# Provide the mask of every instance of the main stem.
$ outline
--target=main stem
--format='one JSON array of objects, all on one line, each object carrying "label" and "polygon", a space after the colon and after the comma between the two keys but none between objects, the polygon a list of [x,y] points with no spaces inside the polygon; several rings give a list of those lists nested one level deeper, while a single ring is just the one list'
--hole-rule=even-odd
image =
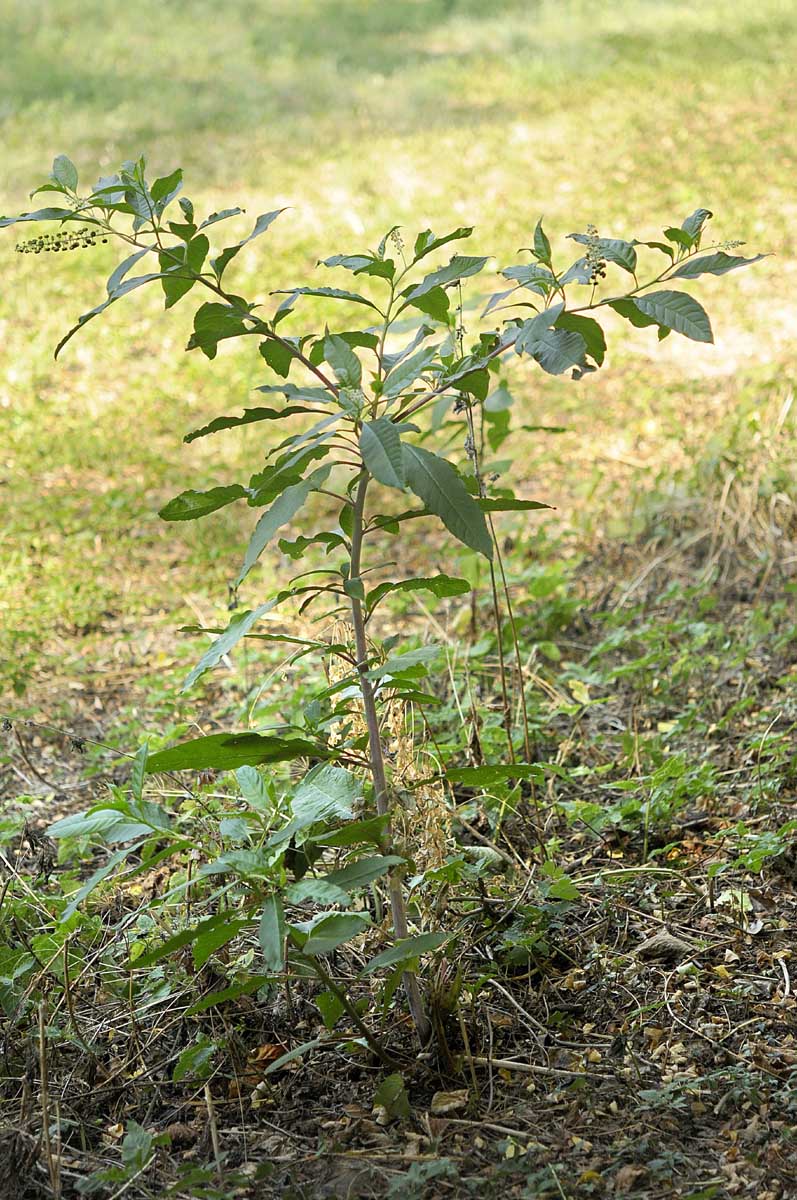
[{"label": "main stem", "polygon": [[[362,600],[351,595],[351,611],[354,630],[358,674],[368,733],[370,768],[373,782],[377,812],[380,816],[390,813],[389,795],[384,758],[373,686],[368,676],[368,653]],[[350,580],[359,580],[364,524],[364,509],[369,477],[364,469],[360,476],[354,503],[350,574]],[[426,1042],[431,1034],[431,1025],[426,1015],[419,982],[414,972],[404,971],[403,985],[412,1017],[421,1042]],[[392,869],[387,877],[394,934],[398,940],[409,936],[406,908],[401,874]],[[389,816],[383,836],[383,848],[389,852],[393,843]]]}]

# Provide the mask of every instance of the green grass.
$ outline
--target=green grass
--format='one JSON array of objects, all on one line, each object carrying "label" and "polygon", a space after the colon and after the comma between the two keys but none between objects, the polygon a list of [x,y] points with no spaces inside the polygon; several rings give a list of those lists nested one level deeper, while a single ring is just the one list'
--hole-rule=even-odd
[{"label": "green grass", "polygon": [[[702,203],[717,211],[717,233],[778,253],[751,273],[701,285],[717,331],[716,349],[668,342],[660,359],[645,332],[626,336],[601,375],[580,384],[538,378],[524,384],[530,414],[571,428],[560,441],[530,440],[516,478],[559,506],[562,523],[592,535],[621,531],[631,518],[628,492],[648,491],[671,459],[683,468],[741,402],[782,396],[794,377],[794,138],[790,101],[797,41],[797,16],[789,2],[621,3],[431,0],[398,3],[261,0],[243,7],[195,1],[164,7],[149,0],[113,11],[93,0],[27,3],[0,0],[4,44],[13,49],[0,66],[0,211],[18,211],[56,153],[67,151],[86,175],[146,150],[154,171],[183,165],[189,194],[214,207],[244,201],[251,210],[290,204],[293,210],[235,264],[243,280],[262,294],[305,276],[321,255],[371,244],[395,221],[412,228],[476,223],[479,245],[504,260],[526,243],[539,213],[560,236],[594,219],[608,235],[652,233]],[[230,511],[190,529],[161,526],[158,504],[181,488],[232,480],[257,445],[253,435],[226,434],[211,446],[181,448],[181,434],[210,416],[239,407],[258,378],[252,358],[229,352],[214,365],[183,353],[191,310],[160,318],[154,297],[138,299],[89,327],[54,365],[51,348],[76,316],[96,304],[113,259],[104,247],[55,262],[13,254],[14,230],[2,237],[0,405],[0,678],[23,685],[34,662],[77,670],[121,619],[178,622],[221,605],[245,535],[245,516]]]}]

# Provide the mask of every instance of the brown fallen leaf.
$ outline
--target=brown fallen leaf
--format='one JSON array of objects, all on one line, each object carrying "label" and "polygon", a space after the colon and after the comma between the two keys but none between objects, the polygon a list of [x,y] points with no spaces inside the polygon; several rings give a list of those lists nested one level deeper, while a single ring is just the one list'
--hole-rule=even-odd
[{"label": "brown fallen leaf", "polygon": [[644,941],[636,947],[636,953],[640,958],[678,959],[692,953],[695,948],[692,944],[671,934],[668,930],[663,929]]},{"label": "brown fallen leaf", "polygon": [[440,1116],[463,1109],[467,1106],[469,1098],[469,1092],[467,1088],[448,1092],[440,1091],[433,1095],[430,1107],[430,1114]]}]

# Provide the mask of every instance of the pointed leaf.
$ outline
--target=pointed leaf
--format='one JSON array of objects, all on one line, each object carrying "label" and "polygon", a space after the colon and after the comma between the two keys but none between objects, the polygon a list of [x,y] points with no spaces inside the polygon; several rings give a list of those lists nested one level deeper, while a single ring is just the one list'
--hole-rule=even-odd
[{"label": "pointed leaf", "polygon": [[383,385],[382,396],[388,399],[396,397],[412,385],[419,376],[435,361],[439,347],[434,345],[424,348],[397,364],[388,375]]},{"label": "pointed leaf", "polygon": [[386,486],[405,490],[407,485],[401,439],[396,425],[387,417],[382,416],[373,421],[364,423],[360,438],[360,447],[364,464],[371,475]]},{"label": "pointed leaf", "polygon": [[403,448],[405,472],[410,488],[424,503],[428,510],[438,516],[449,530],[459,540],[491,560],[493,552],[492,541],[482,513],[475,501],[468,493],[460,477],[451,464],[434,454],[422,448],[405,444]]},{"label": "pointed leaf", "polygon": [[649,317],[663,327],[674,330],[695,341],[709,343],[713,342],[713,335],[708,315],[700,304],[692,297],[685,293],[665,290],[633,298],[633,302],[640,312]]},{"label": "pointed leaf", "polygon": [[305,826],[332,819],[339,820],[350,820],[355,803],[362,794],[362,786],[357,777],[344,768],[325,764],[313,768],[300,783],[294,793],[291,804],[294,817]]},{"label": "pointed leaf", "polygon": [[247,490],[239,484],[215,487],[206,492],[190,490],[180,494],[167,503],[158,513],[162,520],[172,521],[195,520],[207,515],[237,500],[248,496]]},{"label": "pointed leaf", "polygon": [[407,296],[407,300],[414,300],[436,287],[449,285],[459,280],[476,274],[481,271],[489,259],[485,257],[463,256],[455,255],[447,265],[431,273],[419,284],[412,289]]},{"label": "pointed leaf", "polygon": [[284,208],[259,215],[249,236],[233,246],[225,248],[220,254],[211,260],[210,264],[218,280],[221,280],[224,271],[229,263],[239,252],[243,247],[267,230],[280,214],[286,210]]},{"label": "pointed leaf", "polygon": [[281,973],[285,967],[285,945],[286,929],[282,901],[278,893],[274,893],[265,900],[258,931],[258,939],[262,950],[265,967],[268,972]]},{"label": "pointed leaf", "polygon": [[431,230],[426,230],[418,234],[414,244],[414,262],[418,262],[422,258],[435,250],[452,241],[465,239],[471,236],[473,232],[473,227],[461,227],[446,235],[436,237]]},{"label": "pointed leaf", "polygon": [[700,234],[706,222],[712,218],[713,214],[711,211],[703,208],[698,208],[683,221],[681,228],[694,241]]},{"label": "pointed leaf", "polygon": [[752,264],[768,256],[761,253],[751,258],[729,255],[721,250],[707,255],[688,258],[677,267],[668,278],[680,277],[687,278],[696,278],[704,274],[721,275],[740,267]]},{"label": "pointed leaf", "polygon": [[368,913],[337,913],[333,912],[325,916],[313,926],[302,948],[302,954],[309,957],[328,954],[341,945],[362,933],[371,922]]},{"label": "pointed leaf", "polygon": [[278,598],[261,605],[254,610],[238,612],[232,617],[225,631],[217,638],[188,675],[181,690],[184,692],[190,689],[204,673],[217,665],[221,660],[249,631],[265,613],[272,610],[280,602]]},{"label": "pointed leaf", "polygon": [[335,334],[324,337],[324,359],[332,369],[340,386],[344,388],[359,388],[362,380],[362,364],[346,340]]},{"label": "pointed leaf", "polygon": [[407,963],[418,957],[422,954],[437,949],[450,939],[451,935],[444,933],[424,933],[397,941],[394,945],[371,960],[359,974],[368,975],[384,967]]},{"label": "pointed leaf", "polygon": [[583,339],[586,346],[586,350],[599,366],[603,363],[606,350],[606,343],[602,328],[595,319],[563,311],[557,319],[555,325],[555,329],[562,329],[579,333]]},{"label": "pointed leaf", "polygon": [[233,585],[237,588],[257,561],[268,543],[277,531],[289,522],[302,506],[311,492],[320,487],[329,474],[331,467],[325,466],[314,471],[307,479],[286,488],[259,520],[252,534],[245,556],[243,565]]},{"label": "pointed leaf", "polygon": [[538,260],[551,267],[551,245],[549,240],[543,229],[542,219],[541,217],[535,228],[534,235],[534,252]]},{"label": "pointed leaf", "polygon": [[293,415],[312,413],[313,409],[300,406],[287,406],[279,410],[275,409],[260,407],[245,410],[241,416],[229,416],[216,418],[207,425],[195,430],[184,436],[183,441],[189,443],[214,433],[232,428],[262,421],[280,420]]},{"label": "pointed leaf", "polygon": [[214,734],[196,738],[150,756],[147,763],[147,773],[186,770],[234,770],[243,765],[253,766],[263,763],[290,761],[302,757],[325,756],[324,750],[316,744],[301,739],[259,735],[249,732],[236,734]]},{"label": "pointed leaf", "polygon": [[448,597],[465,594],[471,591],[471,584],[466,580],[441,574],[433,577],[425,577],[411,578],[396,582],[384,582],[368,593],[367,602],[368,609],[372,609],[384,596],[398,592],[405,592],[428,591],[438,598]]},{"label": "pointed leaf", "polygon": [[280,309],[293,308],[293,301],[300,296],[310,296],[348,301],[366,306],[378,312],[380,311],[374,303],[359,294],[341,289],[324,287],[313,288],[309,287],[301,287],[293,289],[283,289],[272,292],[273,295],[287,295],[287,299],[281,302]]},{"label": "pointed leaf", "polygon": [[68,156],[62,154],[55,157],[52,168],[52,179],[70,191],[74,193],[78,185],[78,173],[76,168]]}]

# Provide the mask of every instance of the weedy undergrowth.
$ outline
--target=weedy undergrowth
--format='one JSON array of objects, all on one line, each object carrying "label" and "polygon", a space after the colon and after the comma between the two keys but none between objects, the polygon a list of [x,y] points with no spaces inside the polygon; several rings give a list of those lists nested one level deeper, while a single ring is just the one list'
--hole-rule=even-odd
[{"label": "weedy undergrowth", "polygon": [[[463,595],[471,585],[458,575],[403,576],[366,552],[393,536],[396,559],[406,558],[415,521],[436,516],[454,540],[486,560],[498,626],[502,585],[516,660],[517,637],[494,526],[495,513],[545,509],[547,502],[518,497],[485,460],[511,435],[512,398],[503,369],[512,359],[578,380],[603,365],[607,342],[597,316],[609,309],[636,327],[655,327],[660,341],[674,331],[701,344],[713,341],[710,319],[698,301],[677,287],[707,274],[720,275],[759,260],[729,253],[739,242],[702,246],[710,211],[701,207],[655,240],[601,237],[594,226],[571,236],[582,255],[560,267],[540,219],[520,262],[500,268],[501,289],[483,297],[476,331],[465,329],[462,284],[488,270],[489,254],[457,254],[439,266],[440,250],[473,234],[466,226],[440,236],[424,229],[407,245],[398,226],[389,230],[374,249],[330,255],[319,265],[356,281],[347,287],[305,282],[273,287],[270,316],[261,299],[241,297],[226,280],[238,253],[281,215],[280,209],[260,214],[247,238],[212,250],[216,227],[242,213],[234,207],[200,218],[182,190],[181,170],[148,183],[143,156],[82,192],[75,165],[61,154],[40,191],[58,195],[57,206],[0,220],[0,225],[40,224],[57,229],[17,244],[21,254],[64,253],[115,239],[129,252],[108,277],[105,298],[70,329],[55,349],[58,356],[78,331],[128,294],[151,284],[161,289],[168,310],[197,289],[206,297],[196,310],[188,348],[213,360],[227,339],[252,338],[265,373],[258,406],[218,417],[184,437],[187,443],[256,422],[278,430],[277,439],[265,439],[250,479],[183,491],[160,511],[164,521],[195,521],[237,501],[261,511],[232,586],[233,616],[185,680],[189,689],[244,637],[288,642],[299,656],[314,654],[337,663],[335,675],[307,707],[304,726],[206,735],[136,759],[130,796],[117,791],[110,802],[51,827],[53,837],[98,835],[121,847],[73,896],[63,913],[67,921],[99,882],[135,854],[154,862],[193,849],[170,814],[143,794],[147,773],[235,770],[250,807],[246,818],[220,831],[239,843],[185,879],[183,893],[196,897],[198,881],[223,880],[205,896],[218,911],[151,947],[141,946],[131,965],[144,966],[193,941],[201,960],[256,919],[266,976],[313,970],[326,988],[331,1013],[345,1011],[383,1061],[387,1056],[325,965],[331,952],[364,932],[372,917],[352,904],[365,888],[387,887],[395,944],[364,965],[365,974],[389,967],[388,999],[401,978],[419,1038],[429,1037],[430,1025],[417,972],[419,956],[448,942],[446,931],[411,933],[405,879],[412,865],[413,845],[393,834],[399,791],[386,759],[381,713],[431,701],[420,683],[439,651],[434,645],[410,649],[374,636],[375,617],[384,598],[399,591],[426,591],[437,597]],[[321,546],[334,566],[303,573],[254,608],[238,609],[236,596],[267,549],[315,495],[323,499],[311,509],[322,526],[278,545],[296,561]],[[441,776],[471,784],[534,778],[522,683],[519,730],[515,725],[502,639],[498,636],[499,664],[508,762],[470,768],[441,767]],[[257,623],[291,598],[331,619],[346,614],[354,639],[290,637],[273,624],[256,634]],[[311,762],[284,805],[256,767],[288,762]],[[441,424],[458,420],[464,457],[458,466],[430,447]],[[324,302],[329,325],[302,329],[298,315],[306,298]],[[235,908],[218,907],[230,875],[247,884]],[[322,872],[332,852],[344,850],[346,865]],[[372,585],[375,570],[389,576]]]}]

